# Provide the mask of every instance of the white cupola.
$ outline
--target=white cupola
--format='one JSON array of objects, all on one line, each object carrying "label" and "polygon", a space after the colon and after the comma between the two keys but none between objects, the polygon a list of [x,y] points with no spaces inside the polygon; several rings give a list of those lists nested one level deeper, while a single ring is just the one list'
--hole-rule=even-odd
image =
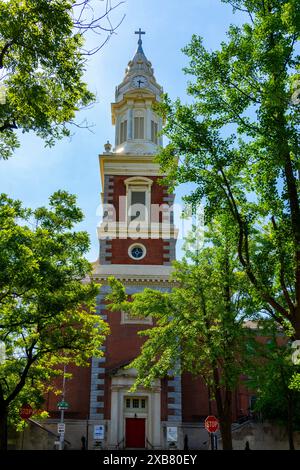
[{"label": "white cupola", "polygon": [[159,145],[162,145],[162,139],[158,135],[162,128],[162,120],[152,108],[155,103],[160,101],[163,90],[161,86],[156,82],[151,62],[147,59],[143,51],[141,35],[146,34],[140,29],[135,34],[139,34],[138,47],[132,60],[128,63],[123,81],[116,87],[115,98],[115,103],[112,104],[112,122],[115,126],[115,153],[136,154],[155,154]]}]

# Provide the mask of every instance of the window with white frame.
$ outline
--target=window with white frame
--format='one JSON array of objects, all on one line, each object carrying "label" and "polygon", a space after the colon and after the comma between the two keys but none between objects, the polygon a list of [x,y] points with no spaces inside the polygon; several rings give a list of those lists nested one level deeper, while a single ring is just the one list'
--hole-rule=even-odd
[{"label": "window with white frame", "polygon": [[128,249],[128,254],[133,260],[138,261],[142,260],[146,255],[146,248],[143,244],[137,243],[133,243]]},{"label": "window with white frame", "polygon": [[146,410],[147,408],[147,398],[141,397],[126,397],[125,400],[125,408],[128,410],[134,410],[132,411],[139,410]]},{"label": "window with white frame", "polygon": [[139,221],[144,221],[144,223],[147,219],[147,207],[146,203],[147,195],[147,189],[143,187],[137,187],[132,189],[130,193],[130,208],[131,208],[129,217],[132,222],[134,220]]},{"label": "window with white frame", "polygon": [[151,186],[153,181],[147,178],[143,177],[132,177],[125,180],[127,192],[127,214],[128,222],[137,222],[147,224],[149,221],[150,216],[151,194]]},{"label": "window with white frame", "polygon": [[151,141],[156,144],[158,144],[158,124],[154,121],[152,119],[151,124]]},{"label": "window with white frame", "polygon": [[122,311],[121,314],[121,324],[137,324],[152,325],[153,323],[152,317],[144,317],[134,316],[130,315],[130,313]]},{"label": "window with white frame", "polygon": [[121,144],[127,140],[127,120],[125,120],[120,123],[120,144]]},{"label": "window with white frame", "polygon": [[138,117],[134,117],[134,139],[144,139],[144,117],[136,116]]}]

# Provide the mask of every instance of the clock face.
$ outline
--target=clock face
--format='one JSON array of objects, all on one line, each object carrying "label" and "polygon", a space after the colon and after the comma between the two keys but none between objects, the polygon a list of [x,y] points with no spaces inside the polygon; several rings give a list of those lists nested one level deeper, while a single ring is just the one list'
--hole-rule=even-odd
[{"label": "clock face", "polygon": [[143,88],[148,85],[146,84],[148,83],[147,78],[141,75],[137,75],[139,76],[135,76],[132,81],[133,86],[139,88]]}]

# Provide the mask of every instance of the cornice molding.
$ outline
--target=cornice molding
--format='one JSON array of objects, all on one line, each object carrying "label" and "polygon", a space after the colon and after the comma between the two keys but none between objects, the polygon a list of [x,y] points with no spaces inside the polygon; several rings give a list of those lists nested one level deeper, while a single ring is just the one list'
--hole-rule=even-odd
[{"label": "cornice molding", "polygon": [[102,188],[104,188],[104,175],[145,176],[143,177],[152,176],[159,176],[163,178],[165,175],[161,172],[159,164],[154,162],[155,155],[149,154],[144,155],[140,154],[103,153],[99,155],[100,172]]},{"label": "cornice molding", "polygon": [[105,285],[108,283],[108,278],[112,276],[128,285],[139,285],[144,286],[145,284],[158,285],[163,285],[171,287],[176,285],[176,282],[170,280],[171,275],[173,270],[172,266],[162,265],[140,265],[130,264],[126,265],[122,264],[105,264],[101,265],[97,262],[93,264],[93,272],[91,277],[94,281],[98,281]]}]

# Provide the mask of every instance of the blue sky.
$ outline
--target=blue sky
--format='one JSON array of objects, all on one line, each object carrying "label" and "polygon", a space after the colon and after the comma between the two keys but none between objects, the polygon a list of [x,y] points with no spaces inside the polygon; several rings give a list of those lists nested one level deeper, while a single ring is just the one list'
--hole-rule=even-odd
[{"label": "blue sky", "polygon": [[[8,193],[11,197],[21,199],[27,207],[36,207],[47,204],[49,196],[58,189],[64,189],[78,196],[78,205],[84,210],[85,220],[79,227],[89,232],[91,240],[91,249],[88,255],[89,261],[94,261],[98,255],[98,242],[96,234],[96,227],[99,222],[97,214],[101,191],[98,161],[98,154],[102,153],[104,143],[108,140],[114,143],[114,129],[111,124],[110,104],[114,99],[115,86],[122,81],[128,61],[134,56],[138,37],[133,32],[141,27],[147,33],[143,38],[143,48],[148,59],[152,62],[157,80],[172,99],[179,97],[184,101],[188,100],[185,91],[188,78],[183,74],[182,68],[188,63],[181,50],[189,42],[193,33],[203,36],[206,47],[212,50],[218,48],[221,41],[225,39],[226,31],[231,23],[237,22],[238,16],[233,14],[230,5],[223,4],[220,0],[135,0],[128,0],[113,13],[115,22],[125,14],[125,19],[117,31],[97,55],[91,57],[87,65],[86,78],[90,88],[97,96],[97,102],[92,108],[78,113],[77,123],[87,119],[90,124],[94,124],[93,133],[85,129],[74,128],[74,137],[59,142],[50,149],[44,147],[43,141],[32,134],[22,135],[20,148],[9,161],[0,161],[0,192]],[[187,187],[178,190],[177,202],[185,191],[189,191]],[[95,4],[101,7],[104,2],[94,0]]]}]

